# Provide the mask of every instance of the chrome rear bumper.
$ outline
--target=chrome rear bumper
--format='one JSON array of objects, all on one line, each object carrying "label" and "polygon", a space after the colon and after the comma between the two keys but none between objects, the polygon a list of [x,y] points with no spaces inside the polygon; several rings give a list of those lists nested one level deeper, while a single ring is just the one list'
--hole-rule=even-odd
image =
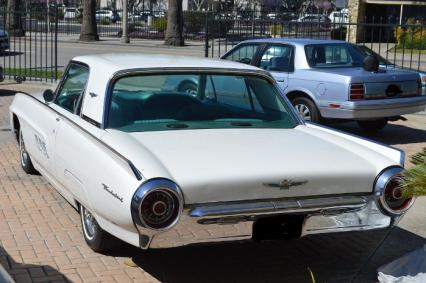
[{"label": "chrome rear bumper", "polygon": [[[397,116],[424,111],[426,107],[426,95],[420,95],[422,96],[399,98],[369,100],[357,101],[335,102],[331,102],[325,105],[318,105],[322,116],[326,118],[347,119],[361,119],[384,118]],[[328,104],[339,105],[339,107],[335,108],[330,108]]]},{"label": "chrome rear bumper", "polygon": [[197,243],[216,242],[248,239],[252,238],[253,224],[257,219],[264,217],[291,214],[301,214],[306,215],[302,230],[302,236],[312,234],[336,232],[366,230],[390,227],[394,222],[392,218],[382,213],[376,203],[377,196],[370,195],[368,196],[345,196],[290,200],[278,200],[237,203],[229,203],[198,205],[186,207],[178,223],[170,230],[159,233],[153,233],[147,230],[147,235],[141,235],[140,248],[163,248],[174,247]]}]

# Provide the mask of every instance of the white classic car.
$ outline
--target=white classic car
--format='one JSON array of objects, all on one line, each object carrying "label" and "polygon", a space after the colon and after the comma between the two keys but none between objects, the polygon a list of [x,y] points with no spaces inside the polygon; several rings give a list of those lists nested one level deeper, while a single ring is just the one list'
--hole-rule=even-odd
[{"label": "white classic car", "polygon": [[[22,167],[26,173],[40,172],[66,200],[80,212],[84,238],[95,252],[111,249],[122,240],[142,249],[179,246],[193,243],[247,239],[262,240],[298,237],[310,234],[385,228],[394,225],[413,203],[414,198],[402,196],[398,181],[403,167],[404,155],[401,151],[360,138],[302,121],[286,99],[281,97],[274,79],[264,70],[235,62],[172,56],[114,54],[77,57],[70,62],[56,91],[47,90],[42,94],[17,93],[10,107],[11,126],[18,139]],[[185,91],[185,87],[195,76],[198,80],[196,90]]]}]

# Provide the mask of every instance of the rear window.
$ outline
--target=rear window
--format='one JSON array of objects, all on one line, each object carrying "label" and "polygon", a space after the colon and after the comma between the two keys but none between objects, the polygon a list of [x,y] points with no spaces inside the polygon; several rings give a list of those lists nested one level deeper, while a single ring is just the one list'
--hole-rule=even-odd
[{"label": "rear window", "polygon": [[154,75],[136,75],[120,78],[114,84],[111,95],[111,101],[108,119],[108,128],[114,128],[122,131],[130,132],[194,129],[237,128],[293,128],[298,124],[290,109],[290,106],[285,103],[275,86],[267,80],[258,76],[209,73],[200,73],[173,73]]},{"label": "rear window", "polygon": [[356,48],[349,44],[343,43],[335,43],[333,44],[321,44],[305,45],[305,52],[307,60],[310,67],[315,68],[325,68],[348,67],[358,67],[362,66],[362,62],[365,55],[364,55]]}]

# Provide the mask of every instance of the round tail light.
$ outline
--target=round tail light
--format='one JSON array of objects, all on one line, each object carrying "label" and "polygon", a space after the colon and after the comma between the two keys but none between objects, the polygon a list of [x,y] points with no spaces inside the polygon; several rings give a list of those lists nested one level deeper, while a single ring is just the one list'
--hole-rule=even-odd
[{"label": "round tail light", "polygon": [[175,220],[179,213],[179,202],[177,196],[172,192],[166,189],[156,189],[147,194],[143,200],[140,206],[140,216],[143,222],[147,227],[155,229],[163,229],[171,225]]},{"label": "round tail light", "polygon": [[131,205],[131,209],[132,217],[139,231],[147,228],[154,230],[165,230],[169,229],[175,225],[179,219],[183,206],[183,196],[178,186],[172,181],[165,179],[153,179],[142,184],[134,194]]},{"label": "round tail light", "polygon": [[[415,198],[412,196],[405,196],[401,188],[402,168],[391,168],[393,169],[384,172],[379,178],[380,179],[376,182],[381,184],[380,189],[382,192],[380,199],[380,203],[387,213],[393,215],[400,215],[404,213],[413,205]],[[377,184],[376,189],[377,191]]]}]

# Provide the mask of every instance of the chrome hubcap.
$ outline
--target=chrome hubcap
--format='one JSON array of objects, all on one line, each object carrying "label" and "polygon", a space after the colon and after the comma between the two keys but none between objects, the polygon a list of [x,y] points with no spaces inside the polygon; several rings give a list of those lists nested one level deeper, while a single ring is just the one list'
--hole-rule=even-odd
[{"label": "chrome hubcap", "polygon": [[311,114],[309,108],[304,104],[297,104],[293,106],[295,107],[295,108],[298,113],[303,120],[311,121]]},{"label": "chrome hubcap", "polygon": [[25,145],[22,134],[21,132],[19,139],[20,145],[20,151],[21,163],[23,166],[27,166],[25,165],[29,163],[28,162],[29,156],[27,152],[26,153]]},{"label": "chrome hubcap", "polygon": [[82,208],[82,215],[84,232],[85,232],[87,238],[91,240],[95,236],[96,230],[96,223],[94,218],[90,212],[84,208]]}]

